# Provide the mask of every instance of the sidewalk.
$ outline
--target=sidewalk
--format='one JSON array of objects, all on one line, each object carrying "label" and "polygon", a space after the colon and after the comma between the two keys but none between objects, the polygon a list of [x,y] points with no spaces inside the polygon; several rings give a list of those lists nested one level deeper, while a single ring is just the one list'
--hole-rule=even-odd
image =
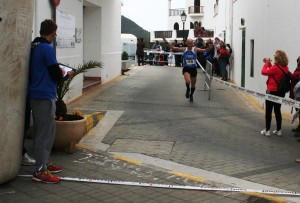
[{"label": "sidewalk", "polygon": [[[169,189],[145,187],[89,183],[85,183],[69,181],[63,181],[58,184],[53,184],[33,183],[30,178],[24,177],[16,177],[16,179],[6,184],[0,186],[0,202],[125,202],[184,202],[222,202],[226,203],[241,202],[270,202],[259,198],[245,194],[232,192],[213,192],[173,189]],[[64,177],[83,178],[87,178],[103,180],[139,182],[174,185],[179,185],[200,186],[203,184],[187,178],[174,175],[167,171],[142,164],[135,164],[120,160],[121,157],[116,158],[110,154],[103,152],[94,152],[89,150],[79,149],[74,154],[56,153],[52,153],[52,160],[56,163],[64,164],[65,170],[58,175]],[[35,168],[23,166],[19,174],[30,174]],[[212,187],[215,185],[207,185]]]},{"label": "sidewalk", "polygon": [[[102,180],[138,182],[158,184],[236,188],[242,186],[253,189],[266,189],[270,190],[277,188],[288,191],[297,191],[299,187],[299,165],[292,163],[294,156],[300,155],[299,147],[288,133],[281,139],[277,137],[267,138],[257,134],[257,130],[262,126],[263,114],[257,112],[253,109],[249,108],[235,92],[219,85],[213,84],[214,90],[211,101],[207,101],[207,92],[203,91],[203,76],[199,70],[197,87],[193,103],[188,102],[184,96],[184,87],[180,68],[172,67],[153,67],[146,66],[134,68],[125,75],[103,85],[69,105],[69,111],[78,109],[85,113],[105,111],[105,117],[89,133],[79,144],[80,148],[73,155],[60,152],[53,152],[51,158],[53,162],[65,167],[65,170],[58,175],[62,177],[83,178]],[[0,186],[0,202],[152,202],[220,202],[224,203],[245,202],[300,202],[298,197],[266,195],[249,193],[213,191],[202,191],[146,187],[90,183],[71,181],[66,181],[53,185],[32,182],[29,177],[17,177],[12,181]],[[22,166],[19,175],[30,175],[34,167]],[[32,155],[32,141],[27,139],[28,150]],[[285,125],[284,132],[288,132],[289,125]],[[288,154],[282,150],[289,146]]]}]

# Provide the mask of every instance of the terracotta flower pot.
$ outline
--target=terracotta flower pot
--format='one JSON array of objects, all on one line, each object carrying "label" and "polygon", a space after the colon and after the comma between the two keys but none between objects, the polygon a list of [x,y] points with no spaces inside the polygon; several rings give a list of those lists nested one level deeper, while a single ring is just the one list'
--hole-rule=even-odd
[{"label": "terracotta flower pot", "polygon": [[80,120],[66,121],[56,121],[56,134],[53,146],[53,149],[56,150],[60,151],[64,151],[68,153],[74,153],[76,149],[76,145],[82,138],[87,132],[86,118],[84,118]]}]

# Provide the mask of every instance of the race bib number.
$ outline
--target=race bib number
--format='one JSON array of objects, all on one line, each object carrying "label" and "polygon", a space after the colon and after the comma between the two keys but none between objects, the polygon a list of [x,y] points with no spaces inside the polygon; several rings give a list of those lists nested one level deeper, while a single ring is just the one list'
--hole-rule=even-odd
[{"label": "race bib number", "polygon": [[191,65],[195,64],[195,61],[192,59],[187,59],[186,62],[187,65]]}]

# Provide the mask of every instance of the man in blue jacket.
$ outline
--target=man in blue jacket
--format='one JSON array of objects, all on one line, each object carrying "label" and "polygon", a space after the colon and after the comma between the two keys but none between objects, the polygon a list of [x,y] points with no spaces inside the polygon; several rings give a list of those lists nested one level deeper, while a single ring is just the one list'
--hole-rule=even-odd
[{"label": "man in blue jacket", "polygon": [[32,111],[34,132],[34,149],[36,161],[36,169],[33,175],[32,180],[36,182],[52,183],[56,183],[60,182],[60,178],[52,175],[51,173],[57,173],[62,171],[63,167],[55,165],[49,161],[49,158],[55,136],[55,116],[56,106],[55,102],[56,98],[57,84],[64,79],[63,75],[67,74],[67,77],[72,77],[74,73],[73,71],[66,72],[60,68],[56,58],[55,51],[51,44],[57,36],[56,32],[57,26],[55,22],[51,20],[45,20],[41,23],[40,32],[41,37],[36,37],[32,43],[29,74],[28,97]]}]

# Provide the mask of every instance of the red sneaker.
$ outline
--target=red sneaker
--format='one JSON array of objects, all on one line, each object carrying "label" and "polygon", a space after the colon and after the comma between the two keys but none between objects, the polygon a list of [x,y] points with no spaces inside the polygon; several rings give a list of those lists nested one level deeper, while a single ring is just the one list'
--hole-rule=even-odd
[{"label": "red sneaker", "polygon": [[32,177],[32,181],[35,182],[41,182],[53,184],[54,183],[59,183],[61,179],[59,177],[55,176],[54,176],[47,170],[45,171],[40,171],[34,172],[34,173]]},{"label": "red sneaker", "polygon": [[62,171],[63,169],[63,167],[59,166],[56,165],[50,162],[49,163],[47,166],[47,170],[51,172],[52,173],[58,173]]}]

